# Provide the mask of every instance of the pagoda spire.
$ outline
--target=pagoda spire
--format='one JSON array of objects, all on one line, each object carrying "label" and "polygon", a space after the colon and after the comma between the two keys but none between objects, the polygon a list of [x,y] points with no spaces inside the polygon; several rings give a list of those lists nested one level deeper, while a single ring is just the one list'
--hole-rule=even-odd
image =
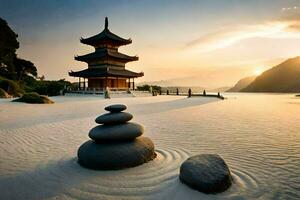
[{"label": "pagoda spire", "polygon": [[105,23],[104,30],[96,35],[93,36],[88,38],[83,38],[79,41],[81,41],[81,43],[93,46],[98,48],[100,44],[101,47],[101,45],[109,43],[109,44],[114,46],[117,47],[124,45],[126,45],[132,43],[131,39],[125,39],[120,37],[109,31],[108,24],[108,17],[105,17]]},{"label": "pagoda spire", "polygon": [[105,28],[107,31],[108,27],[108,17],[105,17]]}]

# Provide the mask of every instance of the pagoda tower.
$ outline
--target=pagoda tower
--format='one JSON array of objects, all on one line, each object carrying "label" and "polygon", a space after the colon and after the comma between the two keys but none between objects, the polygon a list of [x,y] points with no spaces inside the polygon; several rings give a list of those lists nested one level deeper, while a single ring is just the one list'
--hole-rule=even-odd
[{"label": "pagoda tower", "polygon": [[88,68],[83,70],[74,72],[74,71],[69,72],[69,75],[73,77],[79,77],[79,89],[88,90],[98,90],[102,91],[106,88],[109,88],[119,90],[123,90],[134,89],[134,78],[141,77],[145,74],[142,73],[144,72],[138,73],[125,69],[125,64],[129,62],[138,60],[138,56],[129,56],[125,54],[120,53],[117,49],[121,46],[126,45],[133,43],[131,39],[125,39],[118,36],[111,32],[108,28],[108,19],[106,16],[105,21],[105,26],[104,30],[100,33],[91,37],[87,38],[81,38],[80,42],[84,44],[93,46],[96,50],[93,52],[85,55],[79,56],[75,56],[75,60],[85,62],[88,64]]}]

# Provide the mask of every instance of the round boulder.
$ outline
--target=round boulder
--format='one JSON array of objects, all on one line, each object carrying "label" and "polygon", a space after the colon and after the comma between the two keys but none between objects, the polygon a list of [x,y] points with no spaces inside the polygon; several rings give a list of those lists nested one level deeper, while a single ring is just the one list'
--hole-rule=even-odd
[{"label": "round boulder", "polygon": [[112,105],[105,107],[105,110],[111,112],[119,112],[123,111],[127,109],[126,105],[122,104],[116,104]]},{"label": "round boulder", "polygon": [[180,170],[180,175],[179,177],[181,181],[192,188],[204,193],[210,194],[211,193],[217,193],[222,192],[226,190],[230,187],[232,183],[232,179],[229,168],[223,159],[219,155],[215,154],[204,154],[200,155],[193,156],[189,158],[181,165]]},{"label": "round boulder", "polygon": [[126,122],[131,120],[133,117],[133,115],[129,113],[125,112],[121,112],[117,113],[107,113],[100,116],[95,119],[95,122],[99,124],[110,124],[108,125],[119,124],[126,123]]},{"label": "round boulder", "polygon": [[144,137],[139,137],[132,141],[120,142],[100,143],[92,140],[88,141],[81,145],[78,151],[78,160],[79,164],[86,168],[106,170],[113,170],[127,168],[137,166],[154,159],[156,155],[153,142],[148,138]]},{"label": "round boulder", "polygon": [[131,140],[142,135],[144,132],[144,128],[143,126],[136,123],[127,122],[127,123],[120,124],[114,125],[99,125],[90,130],[89,135],[90,138],[97,141],[102,140]]}]

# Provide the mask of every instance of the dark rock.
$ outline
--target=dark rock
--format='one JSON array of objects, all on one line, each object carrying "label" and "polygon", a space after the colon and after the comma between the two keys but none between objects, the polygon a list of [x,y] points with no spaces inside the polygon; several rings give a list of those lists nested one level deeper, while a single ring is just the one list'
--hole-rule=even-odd
[{"label": "dark rock", "polygon": [[144,131],[144,127],[143,126],[136,123],[133,123],[129,122],[127,123],[120,124],[114,125],[101,125],[97,126],[90,130],[89,135],[90,138],[94,140],[127,140],[134,139],[142,135]]},{"label": "dark rock", "polygon": [[108,124],[112,125],[115,124],[119,124],[126,123],[126,122],[131,120],[134,117],[129,113],[124,112],[121,112],[117,113],[107,113],[100,116],[96,118],[95,122],[99,124]]},{"label": "dark rock", "polygon": [[116,104],[112,105],[105,107],[105,110],[111,112],[119,112],[123,111],[127,109],[126,105],[122,104]]},{"label": "dark rock", "polygon": [[100,169],[105,170],[120,169],[137,166],[154,159],[156,156],[154,149],[154,145],[150,139],[145,137],[139,137],[134,140],[130,141],[122,142],[108,142],[102,143],[96,142],[92,140],[86,142],[79,148],[78,153],[78,160],[79,164],[85,167],[93,169]]},{"label": "dark rock", "polygon": [[223,159],[219,155],[215,154],[204,154],[200,155],[197,155],[189,158],[181,165],[180,170],[180,175],[179,177],[181,181],[192,188],[205,193],[217,193],[222,192],[226,190],[230,187],[232,183],[232,179],[229,168]]}]

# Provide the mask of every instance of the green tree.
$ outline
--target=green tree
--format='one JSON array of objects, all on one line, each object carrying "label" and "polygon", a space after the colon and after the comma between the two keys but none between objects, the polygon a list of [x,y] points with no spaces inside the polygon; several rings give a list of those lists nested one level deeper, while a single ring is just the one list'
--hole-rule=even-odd
[{"label": "green tree", "polygon": [[17,40],[18,35],[9,27],[6,21],[0,18],[0,76],[2,76],[12,80],[16,80],[20,81],[21,80],[27,75],[31,75],[35,77],[37,76],[37,70],[33,63],[29,61],[23,59],[17,58],[16,51],[19,47],[19,44]]},{"label": "green tree", "polygon": [[153,91],[158,92],[160,92],[162,88],[160,87],[162,86],[152,85],[151,86],[153,90]]},{"label": "green tree", "polygon": [[149,91],[150,89],[150,85],[146,84],[145,85],[139,86],[137,86],[137,90],[144,91]]},{"label": "green tree", "polygon": [[1,18],[0,19],[0,75],[12,79],[14,74],[14,62],[16,58],[16,51],[19,47],[19,44],[17,40],[18,35],[9,27],[6,21]]},{"label": "green tree", "polygon": [[37,77],[37,69],[32,62],[23,59],[17,58],[16,58],[14,63],[15,67],[16,79],[19,81],[21,81],[25,75],[31,75],[35,77]]},{"label": "green tree", "polygon": [[156,85],[152,85],[144,84],[146,85],[138,86],[137,85],[137,90],[144,91],[150,91],[150,87],[153,89],[151,90],[157,92],[161,91],[161,87]]}]

